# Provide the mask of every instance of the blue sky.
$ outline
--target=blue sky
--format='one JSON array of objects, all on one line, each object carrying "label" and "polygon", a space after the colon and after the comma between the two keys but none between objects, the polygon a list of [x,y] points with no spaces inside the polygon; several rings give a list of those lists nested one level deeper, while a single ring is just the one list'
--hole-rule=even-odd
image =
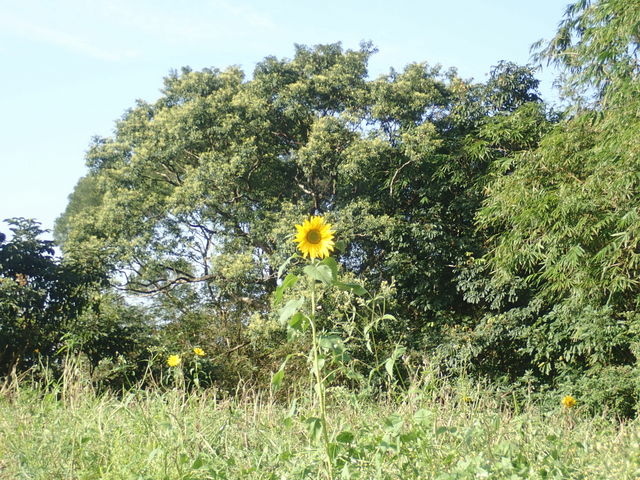
[{"label": "blue sky", "polygon": [[[0,118],[0,220],[17,216],[36,218],[49,230],[63,209],[78,178],[85,174],[84,154],[93,135],[110,136],[115,122],[138,98],[151,101],[159,97],[163,77],[171,70],[188,65],[195,69],[240,65],[250,77],[254,65],[268,55],[291,58],[294,43],[311,45],[341,41],[345,48],[358,48],[360,41],[372,41],[379,51],[370,62],[370,76],[374,77],[417,61],[457,68],[463,77],[484,81],[487,73],[500,59],[528,63],[530,45],[540,38],[551,38],[568,2],[561,0],[540,0],[534,3],[515,0],[402,1],[356,0],[295,1],[201,0],[178,1],[160,0],[0,0],[0,93],[3,114]],[[553,72],[541,71],[543,96],[551,100]]]}]

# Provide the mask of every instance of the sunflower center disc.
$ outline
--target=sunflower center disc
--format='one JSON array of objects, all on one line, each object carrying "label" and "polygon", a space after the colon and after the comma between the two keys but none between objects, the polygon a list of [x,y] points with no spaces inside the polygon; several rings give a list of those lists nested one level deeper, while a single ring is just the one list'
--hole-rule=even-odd
[{"label": "sunflower center disc", "polygon": [[320,243],[322,238],[320,233],[316,230],[312,230],[307,233],[306,239],[309,243],[313,244],[317,244]]}]

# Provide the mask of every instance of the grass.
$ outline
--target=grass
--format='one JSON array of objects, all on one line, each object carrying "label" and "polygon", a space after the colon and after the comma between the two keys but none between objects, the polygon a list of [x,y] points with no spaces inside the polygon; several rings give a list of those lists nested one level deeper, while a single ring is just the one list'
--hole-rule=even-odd
[{"label": "grass", "polygon": [[[132,391],[121,395],[97,394],[86,384],[76,383],[37,388],[13,384],[0,393],[0,479],[156,479],[303,479],[328,478],[323,447],[312,438],[317,434],[307,412],[316,411],[305,395],[291,401],[275,401],[269,393],[241,392],[233,398],[220,398],[213,389],[189,394],[179,390]],[[513,408],[513,402],[491,392],[431,383],[384,400],[374,400],[339,389],[329,389],[327,413],[332,442],[333,478],[370,479],[633,479],[640,479],[640,422],[636,420],[623,424],[604,417],[590,418],[582,415],[579,408],[564,411],[560,406],[546,410],[529,403]]]}]

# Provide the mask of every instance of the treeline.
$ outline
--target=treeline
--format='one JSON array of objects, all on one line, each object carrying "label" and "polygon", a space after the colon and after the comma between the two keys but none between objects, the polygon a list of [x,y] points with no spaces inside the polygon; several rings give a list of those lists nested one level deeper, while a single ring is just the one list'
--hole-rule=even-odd
[{"label": "treeline", "polygon": [[[454,71],[419,63],[369,80],[366,63],[375,50],[369,43],[348,51],[338,44],[296,48],[293,59],[265,58],[248,79],[238,68],[176,71],[166,78],[161,98],[153,103],[140,101],[117,122],[113,137],[95,139],[87,155],[88,174],[79,181],[54,233],[64,255],[58,260],[32,223],[16,221],[12,240],[0,245],[0,330],[1,374],[31,366],[47,356],[53,364],[62,347],[86,354],[91,369],[116,384],[137,381],[153,356],[158,370],[169,353],[198,362],[199,378],[231,390],[240,379],[264,386],[285,356],[298,348],[288,338],[273,302],[280,266],[294,253],[293,226],[311,214],[323,214],[337,231],[337,256],[347,275],[367,288],[390,316],[370,329],[375,346],[354,343],[352,356],[365,366],[403,345],[406,362],[435,361],[443,373],[475,375],[510,389],[560,389],[580,398],[592,410],[610,409],[621,415],[634,415],[640,391],[639,249],[640,96],[639,85],[640,1],[614,0],[572,3],[554,39],[537,47],[538,60],[562,66],[567,109],[556,113],[540,100],[533,68],[501,61],[483,84],[463,79]],[[366,303],[352,292],[325,295],[318,317],[322,329],[343,333],[362,327],[354,310]],[[194,358],[193,347],[206,351],[207,362]]]}]

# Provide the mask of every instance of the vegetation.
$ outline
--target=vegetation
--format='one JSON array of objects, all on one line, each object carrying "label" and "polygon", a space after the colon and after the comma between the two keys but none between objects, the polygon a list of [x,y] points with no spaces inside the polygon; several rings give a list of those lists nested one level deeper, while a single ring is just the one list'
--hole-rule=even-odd
[{"label": "vegetation", "polygon": [[[481,204],[483,180],[491,161],[535,145],[550,123],[535,91],[536,83],[529,68],[503,63],[495,68],[487,84],[474,84],[422,63],[374,80],[366,80],[366,63],[373,50],[366,44],[357,51],[343,51],[339,44],[312,48],[298,47],[292,61],[266,58],[247,82],[239,70],[193,72],[186,69],[167,78],[163,97],[153,104],[141,103],[123,117],[113,138],[96,140],[88,156],[90,172],[79,184],[57,226],[57,236],[68,258],[96,260],[114,285],[130,296],[144,296],[155,320],[183,351],[197,345],[226,362],[222,367],[238,379],[271,372],[287,353],[271,348],[285,333],[270,300],[278,284],[277,269],[293,253],[292,226],[311,214],[323,214],[340,229],[336,252],[347,273],[360,278],[371,292],[391,283],[395,290],[394,307],[398,324],[379,341],[388,345],[400,342],[413,350],[428,352],[443,341],[446,329],[481,313],[457,289],[457,269],[472,255],[482,255],[484,234],[475,232],[474,215]],[[339,303],[345,308],[352,300],[336,297],[318,321],[328,329],[344,319]]]},{"label": "vegetation", "polygon": [[[382,297],[386,319],[367,331],[372,340],[353,341],[350,354],[363,370],[374,368],[400,348],[407,357],[441,358],[442,373],[471,374],[517,392],[523,385],[540,392],[557,389],[580,395],[594,412],[612,408],[621,416],[634,416],[638,403],[639,287],[638,141],[638,29],[640,9],[636,1],[579,2],[570,5],[554,39],[537,47],[537,57],[565,68],[566,111],[553,113],[540,99],[532,68],[501,61],[485,83],[475,83],[422,62],[371,80],[367,76],[367,61],[376,49],[365,43],[357,50],[345,50],[338,44],[296,48],[293,59],[265,58],[248,80],[239,69],[172,72],[157,102],[139,102],[121,118],[112,137],[95,139],[87,156],[88,174],[80,180],[54,232],[64,254],[58,261],[33,224],[18,223],[14,240],[0,244],[4,356],[1,373],[27,368],[41,355],[53,363],[63,347],[87,354],[97,372],[118,365],[107,383],[121,386],[137,382],[149,358],[201,349],[208,352],[208,364],[199,364],[199,382],[233,391],[240,379],[264,388],[285,357],[308,347],[302,337],[291,343],[274,295],[282,281],[281,266],[294,252],[293,227],[315,214],[334,224],[331,250],[345,284],[357,285],[371,297],[345,288],[326,294],[315,317],[319,332],[347,336],[364,330],[362,305]],[[283,298],[309,297],[311,285],[298,285]],[[306,263],[294,258],[287,268],[298,276]],[[37,325],[38,335],[25,335],[27,325]]]},{"label": "vegetation", "polygon": [[493,164],[488,195],[478,216],[479,225],[492,233],[483,271],[492,272],[483,299],[494,303],[479,328],[497,332],[498,341],[510,344],[510,364],[502,368],[529,373],[552,384],[570,385],[596,409],[603,404],[615,405],[622,415],[634,415],[640,391],[639,344],[640,320],[638,314],[640,253],[639,180],[640,83],[638,63],[640,8],[639,2],[578,2],[570,7],[557,36],[540,55],[568,68],[567,90],[578,99],[564,120],[549,131],[536,148]]},{"label": "vegetation", "polygon": [[[324,468],[323,448],[316,448],[308,426],[309,397],[276,401],[268,394],[241,390],[234,397],[226,397],[211,389],[188,394],[180,390],[153,390],[131,391],[119,397],[112,394],[97,395],[77,378],[67,384],[53,384],[34,390],[23,385],[2,391],[0,406],[0,479],[97,478],[104,480],[153,479],[318,479]],[[543,406],[526,401],[514,405],[513,398],[460,382],[453,386],[426,373],[418,388],[377,401],[341,388],[331,389],[329,414],[335,419],[329,434],[338,439],[333,477],[357,479],[435,479],[442,480],[488,478],[499,480],[535,479],[600,479],[633,480],[640,475],[640,430],[637,419],[621,426],[609,418],[588,415],[579,404],[574,408],[561,407],[558,397],[553,405]]]},{"label": "vegetation", "polygon": [[23,370],[33,365],[39,357],[52,355],[60,348],[62,338],[75,330],[77,317],[90,305],[93,286],[99,283],[101,278],[92,274],[91,270],[72,262],[62,262],[54,257],[53,242],[38,239],[42,232],[36,222],[18,218],[9,220],[13,237],[9,242],[3,236],[0,246],[0,316],[0,376],[5,376],[15,369]]}]

